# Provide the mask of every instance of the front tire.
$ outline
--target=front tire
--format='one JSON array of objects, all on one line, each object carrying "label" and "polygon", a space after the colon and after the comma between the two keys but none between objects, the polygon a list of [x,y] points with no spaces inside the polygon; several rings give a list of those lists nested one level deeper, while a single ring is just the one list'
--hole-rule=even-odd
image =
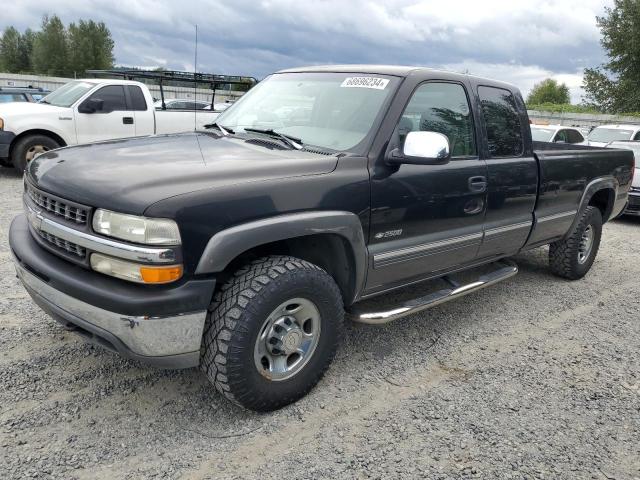
[{"label": "front tire", "polygon": [[45,135],[27,135],[17,141],[13,148],[11,157],[13,166],[21,172],[24,172],[27,166],[33,159],[37,155],[60,147],[61,145],[51,138]]},{"label": "front tire", "polygon": [[202,348],[201,367],[218,391],[231,401],[245,408],[257,411],[271,411],[292,403],[308,393],[319,381],[334,357],[343,324],[344,312],[341,294],[333,278],[321,268],[304,260],[288,256],[270,256],[254,261],[237,271],[215,296],[206,322]]},{"label": "front tire", "polygon": [[549,250],[549,261],[552,272],[559,276],[572,280],[580,279],[589,271],[597,255],[601,239],[602,229],[602,215],[599,209],[589,205],[581,215],[577,224],[571,235],[564,239],[551,244]]}]

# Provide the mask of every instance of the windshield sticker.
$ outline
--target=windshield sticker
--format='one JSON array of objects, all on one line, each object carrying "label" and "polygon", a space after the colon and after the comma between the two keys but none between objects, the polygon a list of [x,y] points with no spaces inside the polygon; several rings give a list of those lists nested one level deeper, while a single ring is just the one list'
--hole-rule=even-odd
[{"label": "windshield sticker", "polygon": [[348,77],[342,82],[341,87],[347,87],[368,88],[381,90],[385,89],[390,80],[387,79],[371,77]]}]

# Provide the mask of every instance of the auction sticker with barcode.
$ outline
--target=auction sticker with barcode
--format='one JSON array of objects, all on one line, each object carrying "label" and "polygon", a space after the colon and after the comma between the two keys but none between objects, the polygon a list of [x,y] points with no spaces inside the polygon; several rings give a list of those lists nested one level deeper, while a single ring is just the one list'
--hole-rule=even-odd
[{"label": "auction sticker with barcode", "polygon": [[389,82],[388,79],[372,77],[348,77],[342,82],[341,87],[355,87],[364,88],[379,89],[381,90],[385,88]]}]

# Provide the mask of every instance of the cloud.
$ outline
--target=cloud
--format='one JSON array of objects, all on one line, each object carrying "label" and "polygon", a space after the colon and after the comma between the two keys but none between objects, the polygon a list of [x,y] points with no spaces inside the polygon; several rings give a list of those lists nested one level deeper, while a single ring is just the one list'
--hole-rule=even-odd
[{"label": "cloud", "polygon": [[468,61],[454,64],[443,65],[442,69],[458,72],[463,72],[482,77],[493,78],[497,78],[501,80],[518,86],[525,96],[529,93],[533,86],[542,79],[552,77],[561,83],[565,83],[569,87],[572,103],[579,103],[582,95],[582,70],[577,70],[573,73],[557,73],[539,66],[533,65],[509,64],[497,64],[479,63],[475,61]]},{"label": "cloud", "polygon": [[516,83],[526,94],[533,84],[548,76],[567,82],[571,89],[573,101],[579,100],[583,67],[598,65],[604,60],[595,19],[613,0],[521,0],[507,3],[501,0],[449,0],[445,3],[426,0],[389,0],[382,2],[362,0],[238,0],[231,2],[220,0],[183,1],[135,0],[22,0],[4,5],[0,26],[37,27],[44,13],[57,14],[66,22],[87,18],[104,21],[111,30],[116,44],[115,53],[118,64],[186,69],[193,69],[195,24],[199,31],[198,70],[210,72],[262,76],[279,69],[306,64],[348,63],[375,63],[421,65],[458,70],[464,70]]}]

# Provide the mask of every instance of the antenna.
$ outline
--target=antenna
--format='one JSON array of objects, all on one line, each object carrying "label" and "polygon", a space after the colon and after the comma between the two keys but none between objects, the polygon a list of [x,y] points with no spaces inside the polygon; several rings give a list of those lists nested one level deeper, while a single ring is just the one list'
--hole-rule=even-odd
[{"label": "antenna", "polygon": [[195,42],[194,65],[194,131],[197,130],[197,111],[196,107],[197,95],[197,61],[198,39],[198,26],[199,25],[195,24]]}]

